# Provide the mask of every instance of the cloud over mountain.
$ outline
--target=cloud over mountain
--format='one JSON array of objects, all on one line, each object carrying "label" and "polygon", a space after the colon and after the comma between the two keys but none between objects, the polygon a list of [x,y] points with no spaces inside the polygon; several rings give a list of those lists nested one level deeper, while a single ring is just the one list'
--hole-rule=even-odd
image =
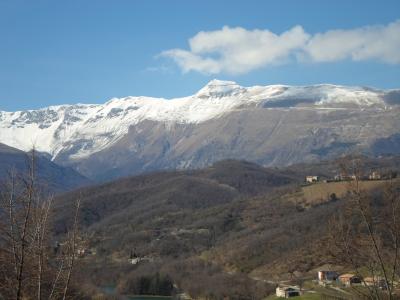
[{"label": "cloud over mountain", "polygon": [[334,30],[313,34],[308,33],[299,25],[292,28],[280,34],[274,33],[267,29],[262,30],[258,29],[250,30],[240,27],[233,28],[225,25],[221,30],[209,31],[202,31],[189,39],[189,50],[181,49],[172,49],[164,51],[161,55],[172,59],[184,72],[195,71],[208,74],[226,73],[231,74],[242,74],[266,66],[294,62],[332,62],[349,59],[353,61],[374,60],[391,64],[400,64],[400,19],[387,25],[380,25],[368,26],[351,29]]}]

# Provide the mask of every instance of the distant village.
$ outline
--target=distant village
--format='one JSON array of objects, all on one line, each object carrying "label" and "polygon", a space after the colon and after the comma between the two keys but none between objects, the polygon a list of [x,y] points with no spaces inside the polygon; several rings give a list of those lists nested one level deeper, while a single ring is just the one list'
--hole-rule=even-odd
[{"label": "distant village", "polygon": [[[324,287],[328,286],[335,289],[340,290],[348,287],[357,286],[374,287],[383,290],[387,289],[387,283],[383,277],[377,276],[364,277],[358,276],[352,273],[339,274],[339,272],[331,270],[321,270],[317,272],[315,282]],[[307,292],[312,292],[312,291],[303,289],[297,285],[293,285],[279,284],[276,289],[276,296],[280,298],[290,298],[300,296]]]},{"label": "distant village", "polygon": [[374,180],[386,180],[393,179],[397,177],[397,173],[395,172],[387,172],[373,171],[369,173],[360,175],[352,174],[339,173],[332,178],[326,179],[321,180],[320,176],[313,175],[309,175],[305,177],[305,183],[310,184],[316,183],[319,182],[324,182],[326,183],[331,182],[352,181],[357,179],[360,180],[364,181],[369,180],[373,181]]},{"label": "distant village", "polygon": [[[386,290],[388,285],[384,278],[380,276],[372,276],[362,277],[352,273],[345,273],[341,274],[337,271],[333,270],[319,270],[316,275],[314,282],[323,287],[329,287],[339,291],[343,288],[358,286],[361,287],[373,287],[382,290]],[[360,175],[340,173],[330,178],[321,179],[321,176],[313,175],[306,176],[304,181],[305,185],[309,185],[319,183],[342,182],[359,180],[362,181],[372,181],[387,180],[397,178],[397,172],[388,172],[372,171],[368,173]],[[283,282],[276,287],[276,297],[281,298],[289,298],[301,296],[305,293],[316,293],[311,289],[304,289],[298,285],[291,285]]]}]

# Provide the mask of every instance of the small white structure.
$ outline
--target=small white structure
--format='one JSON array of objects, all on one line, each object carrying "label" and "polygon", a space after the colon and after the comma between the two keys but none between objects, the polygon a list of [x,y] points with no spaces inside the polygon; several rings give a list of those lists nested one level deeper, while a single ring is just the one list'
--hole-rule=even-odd
[{"label": "small white structure", "polygon": [[130,257],[129,262],[134,265],[138,264],[141,260],[141,258],[139,257],[133,257],[135,258],[131,258]]},{"label": "small white structure", "polygon": [[338,174],[334,176],[334,180],[337,181],[348,181],[353,180],[357,178],[356,175],[352,174],[354,175],[350,175],[342,173],[340,174]]},{"label": "small white structure", "polygon": [[299,296],[301,295],[300,290],[301,289],[297,286],[278,286],[276,289],[276,296],[278,297],[289,298]]},{"label": "small white structure", "polygon": [[319,177],[317,176],[306,176],[305,180],[306,180],[307,183],[314,183],[319,181]]},{"label": "small white structure", "polygon": [[136,254],[136,250],[131,251],[129,261],[129,263],[135,265],[137,264],[141,261],[141,257],[140,256]]},{"label": "small white structure", "polygon": [[156,260],[152,257],[145,256],[143,257],[137,256],[133,256],[129,259],[129,263],[135,265],[139,263],[140,262],[153,262]]},{"label": "small white structure", "polygon": [[378,172],[375,171],[373,172],[369,175],[369,179],[372,180],[380,180],[381,178],[381,174]]},{"label": "small white structure", "polygon": [[82,248],[78,248],[77,251],[77,255],[81,257],[88,255],[91,255],[92,253],[90,249]]}]

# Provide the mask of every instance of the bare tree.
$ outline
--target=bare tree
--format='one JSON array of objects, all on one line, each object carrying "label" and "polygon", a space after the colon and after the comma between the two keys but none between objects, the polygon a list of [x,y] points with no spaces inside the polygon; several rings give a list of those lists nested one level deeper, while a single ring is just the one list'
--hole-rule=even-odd
[{"label": "bare tree", "polygon": [[385,187],[378,190],[367,191],[362,188],[362,182],[363,174],[361,161],[353,160],[349,163],[343,164],[342,171],[348,175],[345,177],[353,179],[348,182],[349,190],[343,210],[330,220],[330,238],[332,249],[332,254],[340,261],[349,265],[360,278],[367,272],[372,280],[372,284],[362,279],[364,288],[352,287],[358,294],[369,299],[394,299],[394,284],[399,275],[399,247],[400,229],[399,225],[400,209],[400,199],[398,191],[398,186],[392,179],[388,179]]},{"label": "bare tree", "polygon": [[78,216],[80,205],[80,198],[79,198],[76,203],[74,219],[72,232],[68,239],[68,247],[69,253],[68,257],[67,276],[67,280],[66,280],[62,299],[65,300],[66,298],[68,289],[70,284],[72,273],[74,266],[76,255],[77,238],[78,224]]},{"label": "bare tree", "polygon": [[69,293],[74,265],[77,240],[78,216],[80,203],[78,199],[72,229],[67,235],[67,240],[64,244],[66,249],[57,253],[52,252],[52,237],[50,223],[53,212],[52,208],[53,196],[44,196],[38,186],[35,173],[37,157],[36,150],[32,150],[29,157],[28,170],[27,174],[20,175],[14,170],[10,171],[8,180],[0,185],[0,294],[8,299],[21,299],[25,298],[50,299],[54,297],[66,299]]},{"label": "bare tree", "polygon": [[44,242],[47,236],[47,229],[49,214],[52,202],[52,197],[49,200],[42,203],[38,209],[38,213],[36,223],[36,236],[35,240],[37,244],[36,246],[37,266],[37,298],[42,300],[42,284],[43,276],[44,262],[47,258],[45,254]]}]

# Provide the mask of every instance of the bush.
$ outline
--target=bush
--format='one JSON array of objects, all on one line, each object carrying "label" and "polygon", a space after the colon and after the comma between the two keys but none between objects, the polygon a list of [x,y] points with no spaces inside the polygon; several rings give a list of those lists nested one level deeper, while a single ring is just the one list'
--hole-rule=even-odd
[{"label": "bush", "polygon": [[126,278],[122,280],[118,286],[118,291],[122,294],[145,295],[152,295],[171,296],[174,290],[174,286],[172,280],[168,274],[161,274],[158,272],[153,273],[152,270],[146,270],[142,268],[129,274]]}]

